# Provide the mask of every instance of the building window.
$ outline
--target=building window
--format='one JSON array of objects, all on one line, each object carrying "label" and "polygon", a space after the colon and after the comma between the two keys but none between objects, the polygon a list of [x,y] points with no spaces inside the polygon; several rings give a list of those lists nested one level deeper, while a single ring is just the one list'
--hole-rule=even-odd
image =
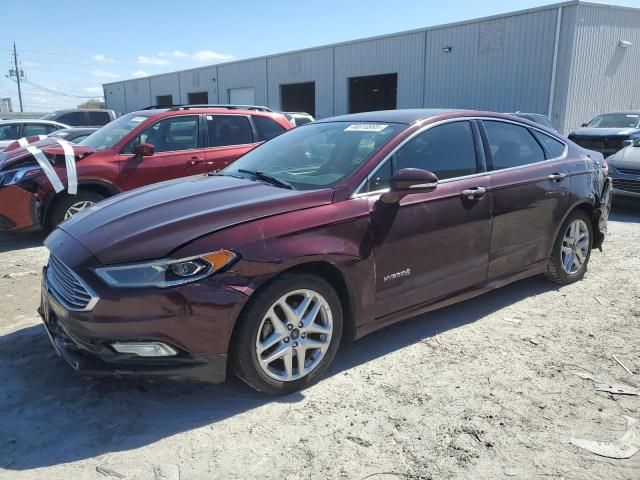
[{"label": "building window", "polygon": [[280,85],[281,93],[281,107],[284,112],[303,112],[315,117],[315,82],[306,82],[304,83],[300,83],[284,85]]},{"label": "building window", "polygon": [[356,113],[360,112],[396,109],[397,101],[397,73],[370,76],[356,77],[349,78],[349,113]]},{"label": "building window", "polygon": [[209,100],[208,99],[208,92],[191,92],[193,93],[188,93],[188,103],[194,105],[204,105],[208,104]]},{"label": "building window", "polygon": [[173,105],[173,99],[172,95],[160,95],[156,96],[156,104],[159,106],[169,106]]}]

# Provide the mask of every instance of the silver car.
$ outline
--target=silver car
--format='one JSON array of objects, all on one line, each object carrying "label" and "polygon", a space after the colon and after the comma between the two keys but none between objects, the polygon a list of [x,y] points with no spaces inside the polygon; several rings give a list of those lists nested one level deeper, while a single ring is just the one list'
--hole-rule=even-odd
[{"label": "silver car", "polygon": [[609,166],[609,174],[613,181],[613,192],[614,196],[640,199],[640,139],[637,139],[630,145],[620,150],[606,160]]},{"label": "silver car", "polygon": [[0,151],[4,150],[7,146],[20,138],[39,135],[46,136],[57,130],[69,128],[69,126],[60,122],[37,119],[15,119],[11,120],[4,120],[0,121]]}]

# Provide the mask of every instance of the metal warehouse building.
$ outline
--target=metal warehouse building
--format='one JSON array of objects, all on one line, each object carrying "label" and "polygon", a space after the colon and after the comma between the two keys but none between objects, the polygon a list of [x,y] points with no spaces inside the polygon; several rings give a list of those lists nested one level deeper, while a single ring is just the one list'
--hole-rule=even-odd
[{"label": "metal warehouse building", "polygon": [[291,52],[112,83],[103,85],[106,105],[120,114],[157,104],[200,103],[233,103],[266,105],[274,110],[306,111],[319,118],[353,112],[394,108],[433,107],[467,108],[509,112],[517,111],[547,114],[559,131],[566,133],[599,113],[618,110],[640,109],[640,9],[572,1],[496,16]]}]

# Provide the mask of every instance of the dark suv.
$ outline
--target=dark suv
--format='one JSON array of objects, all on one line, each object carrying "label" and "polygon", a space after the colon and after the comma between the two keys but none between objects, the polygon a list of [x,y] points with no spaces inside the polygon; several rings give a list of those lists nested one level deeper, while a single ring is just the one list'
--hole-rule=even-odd
[{"label": "dark suv", "polygon": [[[73,147],[78,180],[78,194],[71,194],[64,190],[57,193],[34,156],[26,147],[0,154],[0,230],[17,230],[41,227],[53,227],[65,219],[103,199],[123,191],[165,180],[219,170],[225,167],[258,144],[292,128],[285,116],[265,111],[238,109],[234,107],[181,106],[168,109],[150,109],[126,114],[103,127]],[[32,144],[46,155],[65,189],[68,183],[64,151],[56,139],[48,138]]]},{"label": "dark suv", "polygon": [[89,375],[160,375],[221,381],[226,377],[228,361],[241,379],[265,393],[285,393],[310,385],[328,368],[343,337],[356,338],[393,323],[480,294],[525,277],[545,273],[553,281],[564,285],[582,279],[592,250],[603,244],[610,202],[610,181],[602,155],[579,147],[553,131],[523,119],[489,112],[442,110],[399,110],[356,114],[322,120],[298,127],[256,148],[219,173],[145,187],[105,201],[62,224],[44,242],[52,253],[44,273],[41,313],[55,350],[77,370]]}]

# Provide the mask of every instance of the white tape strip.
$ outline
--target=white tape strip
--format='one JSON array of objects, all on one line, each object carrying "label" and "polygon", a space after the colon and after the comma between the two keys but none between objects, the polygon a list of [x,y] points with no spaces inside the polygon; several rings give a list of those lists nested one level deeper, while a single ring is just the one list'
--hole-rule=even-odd
[{"label": "white tape strip", "polygon": [[43,170],[45,174],[51,183],[57,194],[58,193],[64,190],[64,186],[44,153],[38,148],[32,145],[26,145],[26,148],[34,157]]},{"label": "white tape strip", "polygon": [[77,175],[75,161],[75,156],[73,148],[70,143],[62,139],[54,137],[56,141],[60,144],[64,151],[67,174],[68,188],[68,193],[72,195],[77,194]]},{"label": "white tape strip", "polygon": [[[27,139],[26,137],[23,137],[17,140],[17,141],[20,146],[21,147],[25,147],[30,143]],[[37,135],[38,139],[38,140],[42,140],[48,137],[45,135]]]}]

